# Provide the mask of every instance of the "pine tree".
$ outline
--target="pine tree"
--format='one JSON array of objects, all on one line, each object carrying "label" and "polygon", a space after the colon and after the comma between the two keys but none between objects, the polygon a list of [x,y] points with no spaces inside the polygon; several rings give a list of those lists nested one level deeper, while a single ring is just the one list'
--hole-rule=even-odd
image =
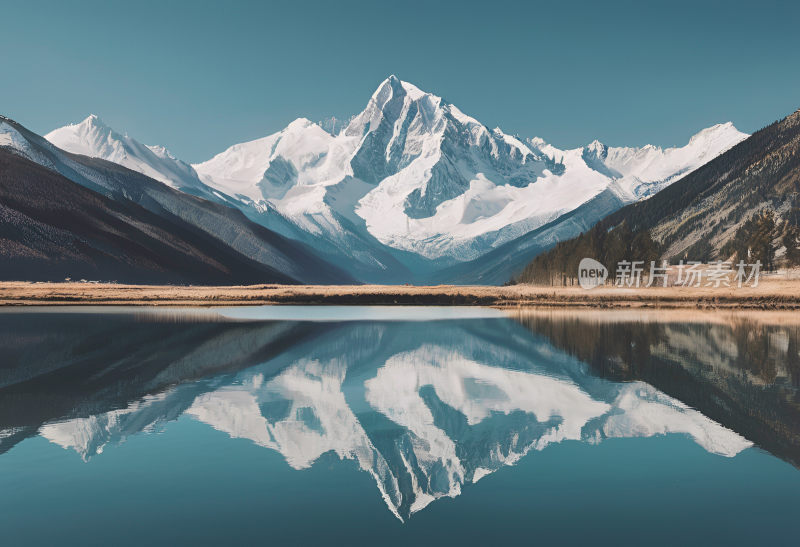
[{"label": "pine tree", "polygon": [[787,222],[784,230],[784,234],[782,239],[782,243],[786,248],[786,258],[789,266],[793,266],[800,265],[800,226],[790,224]]}]

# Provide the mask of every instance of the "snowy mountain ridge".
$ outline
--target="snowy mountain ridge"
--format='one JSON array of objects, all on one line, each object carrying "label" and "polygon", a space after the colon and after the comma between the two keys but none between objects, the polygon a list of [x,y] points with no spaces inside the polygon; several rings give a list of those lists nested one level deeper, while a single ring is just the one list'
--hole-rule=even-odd
[{"label": "snowy mountain ridge", "polygon": [[46,139],[60,148],[69,152],[108,160],[148,176],[178,190],[201,187],[202,184],[193,168],[188,164],[178,159],[162,146],[146,146],[125,134],[120,134],[108,126],[95,114],[91,114],[81,122],[63,127],[44,135]]},{"label": "snowy mountain ridge", "polygon": [[276,134],[234,145],[206,161],[189,166],[159,148],[145,146],[98,125],[96,118],[53,131],[46,138],[63,149],[114,161],[152,176],[177,188],[199,188],[229,197],[248,217],[290,237],[303,240],[340,265],[360,265],[365,280],[401,265],[412,271],[431,271],[471,260],[564,216],[608,190],[624,204],[650,196],[748,137],[729,122],[700,131],[685,146],[664,149],[650,145],[639,148],[610,147],[598,141],[577,149],[561,150],[539,138],[522,139],[486,127],[451,104],[391,75],[376,88],[365,108],[335,135],[303,117]]}]

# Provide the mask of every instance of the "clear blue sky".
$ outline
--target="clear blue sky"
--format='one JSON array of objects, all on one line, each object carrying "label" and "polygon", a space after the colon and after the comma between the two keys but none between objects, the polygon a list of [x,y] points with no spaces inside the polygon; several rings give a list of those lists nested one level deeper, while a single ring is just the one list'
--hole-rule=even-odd
[{"label": "clear blue sky", "polygon": [[752,131],[800,107],[800,2],[514,2],[356,1],[230,2],[132,1],[120,2],[0,0],[0,111],[40,133],[93,114],[148,144],[164,144],[180,157],[193,162],[203,160],[234,143],[274,133],[299,115],[317,120],[333,115],[344,117],[360,111],[379,82],[392,73],[450,101],[488,126],[525,136],[540,136],[560,147],[579,146],[597,138],[611,145],[682,145],[695,131],[717,122],[732,121],[743,131]]}]

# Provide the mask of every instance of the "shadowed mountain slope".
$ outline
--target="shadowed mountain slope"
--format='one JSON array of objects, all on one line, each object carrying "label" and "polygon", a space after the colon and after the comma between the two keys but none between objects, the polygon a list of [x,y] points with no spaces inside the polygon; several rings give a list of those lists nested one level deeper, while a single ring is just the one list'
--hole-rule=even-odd
[{"label": "shadowed mountain slope", "polygon": [[0,258],[4,265],[0,272],[1,279],[58,280],[68,277],[146,283],[252,283],[267,282],[294,283],[294,279],[244,256],[212,237],[178,218],[161,217],[128,200],[115,201],[80,186],[28,160],[0,149]]},{"label": "shadowed mountain slope", "polygon": [[[210,276],[205,273],[190,274],[190,268],[182,267],[167,275],[136,277],[120,275],[130,270],[115,268],[107,256],[85,271],[94,273],[93,278],[127,280],[142,282],[249,283],[268,282],[353,283],[354,279],[319,257],[304,244],[291,240],[249,220],[238,210],[176,190],[145,175],[108,161],[65,152],[10,119],[0,117],[0,148],[6,157],[15,156],[29,163],[8,160],[6,182],[9,186],[6,200],[22,200],[28,186],[36,188],[40,203],[28,202],[26,206],[46,210],[62,197],[71,194],[63,182],[70,182],[102,195],[109,200],[102,203],[107,208],[110,201],[117,202],[133,218],[139,219],[145,224],[155,224],[164,231],[177,230],[174,234],[159,234],[156,238],[161,240],[190,238],[187,242],[219,263],[212,268],[221,273]],[[157,253],[154,248],[150,260],[160,265],[155,269],[170,272],[176,257]],[[8,246],[27,246],[23,232],[8,231]],[[59,270],[27,279],[60,279],[78,274]],[[91,231],[93,227],[88,223],[80,235],[84,238],[107,237]],[[79,192],[83,200],[79,206],[88,206],[87,193]],[[31,267],[21,263],[11,266],[29,272]],[[110,253],[120,259],[125,255],[117,249]],[[49,242],[54,250],[59,245]],[[32,169],[31,162],[41,168]],[[75,208],[74,213],[79,216],[80,210]],[[137,259],[127,263],[142,263]],[[150,216],[140,217],[145,211]],[[51,191],[48,184],[56,185]]]}]

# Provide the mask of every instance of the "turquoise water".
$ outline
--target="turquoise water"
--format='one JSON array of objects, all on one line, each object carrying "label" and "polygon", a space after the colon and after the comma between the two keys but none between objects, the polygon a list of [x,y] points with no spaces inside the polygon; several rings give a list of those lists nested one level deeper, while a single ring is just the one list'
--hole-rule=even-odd
[{"label": "turquoise water", "polygon": [[286,320],[286,310],[260,309],[238,310],[113,310],[0,313],[0,510],[3,545],[102,544],[369,544],[474,545],[501,542],[579,544],[796,544],[800,502],[797,327],[778,322],[684,322],[644,317],[603,321],[577,313],[500,316],[495,311],[464,310],[460,319],[440,310],[415,310],[412,321],[403,321],[402,310],[343,310],[304,308],[302,320]]}]

